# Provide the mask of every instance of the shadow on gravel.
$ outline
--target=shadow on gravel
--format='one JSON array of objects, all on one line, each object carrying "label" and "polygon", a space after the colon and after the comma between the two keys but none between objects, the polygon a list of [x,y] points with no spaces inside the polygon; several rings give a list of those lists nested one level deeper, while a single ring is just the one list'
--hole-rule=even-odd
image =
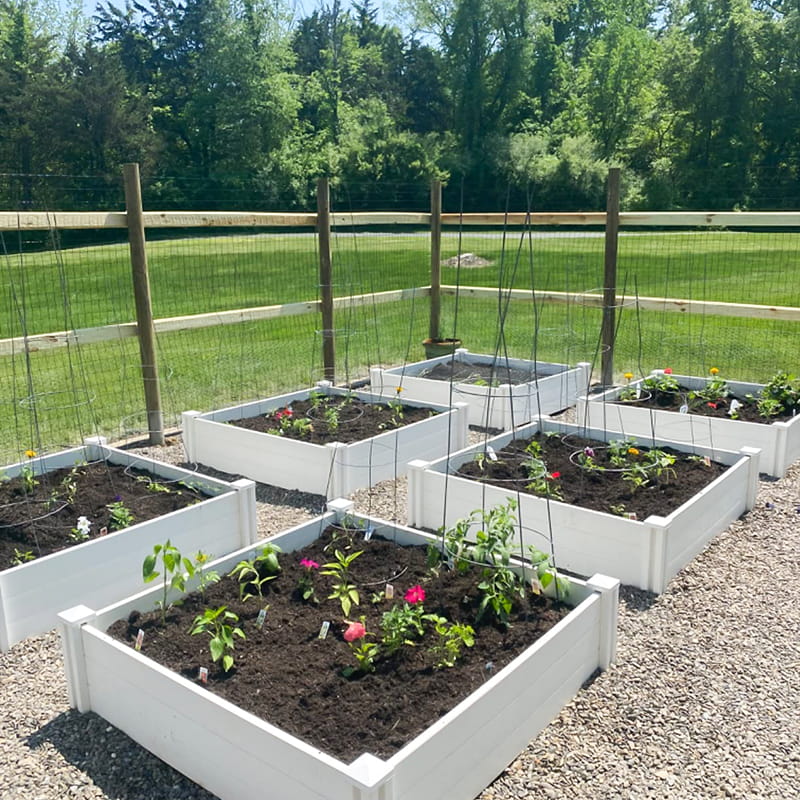
[{"label": "shadow on gravel", "polygon": [[659,596],[652,592],[624,584],[620,586],[619,598],[621,603],[630,611],[636,613],[647,611],[655,604]]},{"label": "shadow on gravel", "polygon": [[83,714],[72,710],[59,715],[28,737],[26,744],[33,750],[49,743],[72,765],[83,772],[110,800],[216,800],[214,796],[161,761],[93,712]]},{"label": "shadow on gravel", "polygon": [[[256,482],[256,499],[260,502],[290,507],[305,510],[314,515],[324,513],[326,504],[325,496],[287,489],[267,484]],[[186,462],[182,462],[177,466],[217,479],[230,482],[246,477],[242,475],[227,473],[201,464]]]}]

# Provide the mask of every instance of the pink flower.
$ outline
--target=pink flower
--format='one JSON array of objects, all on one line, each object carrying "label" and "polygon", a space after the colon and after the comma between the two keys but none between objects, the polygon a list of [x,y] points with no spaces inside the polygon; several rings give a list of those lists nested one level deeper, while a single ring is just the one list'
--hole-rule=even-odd
[{"label": "pink flower", "polygon": [[350,643],[364,637],[366,634],[366,628],[361,622],[350,622],[348,627],[344,632],[343,637],[346,642]]},{"label": "pink flower", "polygon": [[664,374],[669,375],[673,374],[673,370],[670,368],[668,367],[663,370]]},{"label": "pink flower", "polygon": [[713,409],[715,409],[718,407],[716,402],[713,402],[709,401],[708,403],[707,401],[707,406]]},{"label": "pink flower", "polygon": [[407,590],[404,596],[405,601],[412,604],[421,603],[425,601],[426,594],[421,585],[416,585]]},{"label": "pink flower", "polygon": [[300,562],[301,566],[307,569],[319,569],[319,564],[312,560],[306,558],[302,558]]}]

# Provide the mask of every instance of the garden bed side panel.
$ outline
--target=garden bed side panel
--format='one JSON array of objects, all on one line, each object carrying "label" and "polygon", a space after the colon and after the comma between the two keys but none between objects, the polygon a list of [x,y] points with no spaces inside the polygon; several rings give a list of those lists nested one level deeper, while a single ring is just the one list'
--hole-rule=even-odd
[{"label": "garden bed side panel", "polygon": [[94,460],[105,457],[113,464],[134,465],[168,480],[184,480],[218,495],[202,502],[0,572],[0,651],[5,652],[17,642],[55,627],[58,612],[67,606],[81,602],[103,606],[142,589],[141,563],[155,544],[161,544],[168,539],[186,555],[202,550],[217,557],[253,542],[256,536],[255,486],[252,481],[244,480],[229,484],[111,448],[93,445],[35,459],[33,466],[38,474],[74,464],[81,460]]},{"label": "garden bed side panel", "polygon": [[[415,527],[438,529],[442,524],[450,526],[479,508],[486,509],[506,503],[510,496],[518,502],[517,517],[525,543],[549,552],[551,529],[557,567],[584,575],[600,572],[612,575],[626,584],[658,593],[663,591],[669,579],[714,537],[754,504],[758,477],[758,452],[745,448],[743,454],[714,452],[714,457],[732,467],[689,501],[665,518],[652,516],[642,522],[524,493],[518,493],[450,474],[484,448],[482,443],[435,462],[414,461],[409,464],[408,522]],[[607,436],[604,432],[541,419],[542,429],[584,434],[592,438]],[[510,432],[487,440],[497,452],[514,436]],[[538,423],[517,430],[517,438],[527,439],[537,431]],[[668,444],[680,450],[680,444],[656,441],[657,447]],[[693,448],[701,456],[709,453],[702,448]]]},{"label": "garden bed side panel", "polygon": [[[271,796],[305,800],[431,800],[447,796],[473,796],[489,782],[562,707],[596,669],[608,667],[615,657],[618,582],[597,574],[588,582],[572,580],[572,600],[578,607],[514,661],[388,761],[364,753],[348,766],[158,665],[101,632],[113,621],[154,602],[159,590],[151,589],[97,613],[81,605],[59,615],[70,704],[81,711],[95,711],[168,763],[225,800],[262,800],[266,788]],[[315,538],[334,515],[304,524],[277,539],[285,553]],[[431,537],[377,520],[374,527],[389,536],[393,527],[404,542],[431,541]],[[247,556],[244,550],[210,566],[223,572],[235,559]]]},{"label": "garden bed side panel", "polygon": [[[588,425],[632,435],[648,437],[654,434],[660,438],[687,443],[693,443],[710,449],[737,450],[743,446],[761,449],[760,471],[775,477],[783,477],[790,465],[800,458],[800,417],[787,421],[776,421],[768,424],[679,413],[675,411],[639,407],[634,403],[625,404],[616,402],[622,389],[618,387],[598,395],[580,397],[577,402],[577,420]],[[729,381],[728,385],[736,395],[759,394],[764,385]],[[707,383],[705,379],[692,376],[673,375],[680,385],[693,390],[702,389]],[[632,387],[640,385],[641,381],[631,382]]]},{"label": "garden bed side panel", "polygon": [[[463,403],[452,409],[440,405],[426,404],[440,412],[436,416],[350,444],[336,443],[318,445],[224,424],[228,420],[266,413],[286,405],[293,399],[306,399],[307,391],[209,414],[192,411],[183,413],[183,429],[188,455],[191,460],[275,486],[323,495],[329,498],[343,496],[381,481],[405,475],[407,461],[421,457],[435,458],[451,450],[461,449],[466,443],[468,430],[467,409]],[[376,399],[371,395],[355,394],[360,398]]]},{"label": "garden bed side panel", "polygon": [[[450,386],[449,382],[418,376],[420,371],[452,361],[450,355],[397,368],[385,369],[375,367],[370,370],[370,384],[373,390],[385,396],[395,396],[397,387],[403,387],[403,397],[448,405],[452,402],[465,402],[469,407],[469,424],[484,427],[507,429],[521,425],[540,415],[555,413],[574,404],[578,396],[588,389],[591,364],[581,363],[571,369],[569,365],[535,361],[535,369],[543,374],[534,381],[516,385],[503,384],[493,387],[457,382]],[[495,359],[488,355],[472,354],[460,350],[455,353],[455,361],[490,366]],[[515,369],[530,370],[534,362],[517,359],[508,359],[508,367]]]}]

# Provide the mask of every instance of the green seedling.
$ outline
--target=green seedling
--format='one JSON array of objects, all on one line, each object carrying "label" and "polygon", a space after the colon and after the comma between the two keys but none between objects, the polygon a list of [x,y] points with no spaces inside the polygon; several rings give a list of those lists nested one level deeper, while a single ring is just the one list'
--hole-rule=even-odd
[{"label": "green seedling", "polygon": [[[152,553],[145,557],[142,567],[142,576],[145,583],[150,583],[161,575],[162,581],[162,597],[156,604],[161,611],[161,617],[162,625],[166,624],[166,613],[172,604],[168,602],[168,591],[173,590],[181,592],[185,591],[187,579],[195,574],[195,566],[191,560],[182,556],[179,550],[168,540],[163,544],[155,545]],[[160,559],[162,569],[160,573],[155,569]]]},{"label": "green seedling", "polygon": [[227,673],[234,665],[234,636],[238,637],[243,640],[247,638],[241,628],[232,624],[239,622],[239,617],[232,612],[228,611],[226,606],[222,606],[216,609],[207,609],[200,615],[196,617],[190,630],[191,635],[206,633],[210,636],[209,649],[213,662],[216,663],[221,660],[223,671]]}]

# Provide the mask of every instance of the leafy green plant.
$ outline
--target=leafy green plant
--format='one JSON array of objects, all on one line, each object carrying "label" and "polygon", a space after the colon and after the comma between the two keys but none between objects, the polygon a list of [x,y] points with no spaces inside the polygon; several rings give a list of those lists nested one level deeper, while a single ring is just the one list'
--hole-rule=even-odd
[{"label": "leafy green plant", "polygon": [[219,581],[220,577],[219,573],[214,570],[207,570],[206,565],[211,561],[211,555],[200,550],[194,556],[195,573],[198,577],[198,583],[197,587],[203,599],[205,599],[205,591],[207,587]]},{"label": "leafy green plant", "polygon": [[666,368],[660,373],[649,376],[643,380],[642,387],[657,396],[659,394],[672,395],[680,392],[680,387],[670,368]]},{"label": "leafy green plant", "polygon": [[25,465],[20,470],[19,474],[22,484],[23,490],[26,494],[30,494],[34,491],[35,487],[39,485],[39,481],[35,479],[35,474],[32,467]]},{"label": "leafy green plant", "polygon": [[438,638],[430,647],[430,651],[436,660],[435,668],[453,667],[460,656],[464,647],[473,647],[475,642],[474,630],[470,625],[451,622],[444,617],[436,615],[429,615],[434,631]]},{"label": "leafy green plant", "polygon": [[128,527],[134,523],[135,519],[133,514],[124,504],[119,498],[106,506],[110,514],[109,528],[112,530],[120,530]]},{"label": "leafy green plant", "polygon": [[411,604],[407,601],[401,604],[397,603],[390,609],[383,613],[380,624],[381,634],[381,643],[383,650],[387,656],[392,655],[404,645],[415,646],[414,636],[421,638],[424,634],[424,609],[421,602]]},{"label": "leafy green plant", "polygon": [[32,551],[21,551],[15,547],[13,557],[11,561],[12,566],[18,566],[33,560],[36,558]]},{"label": "leafy green plant", "polygon": [[548,589],[552,585],[557,597],[562,599],[568,596],[570,591],[571,585],[569,580],[558,574],[553,563],[552,557],[535,547],[529,546],[529,559],[533,568],[536,570],[536,578],[543,591]]},{"label": "leafy green plant", "polygon": [[[229,574],[238,580],[239,584],[240,599],[244,601],[256,596],[263,600],[263,588],[265,584],[277,577],[281,570],[278,558],[279,546],[268,544],[252,559],[240,561]],[[248,587],[255,587],[256,593],[248,591]]]},{"label": "leafy green plant", "polygon": [[234,637],[238,637],[243,640],[247,638],[241,628],[231,623],[239,622],[239,617],[224,606],[215,609],[207,609],[200,615],[196,617],[190,630],[191,635],[206,633],[210,636],[209,645],[210,654],[214,663],[221,660],[223,671],[227,673],[234,665]]},{"label": "leafy green plant", "polygon": [[359,604],[360,598],[357,588],[351,581],[349,571],[352,562],[364,552],[358,551],[346,555],[340,550],[336,549],[334,553],[335,561],[322,565],[321,575],[332,576],[336,581],[331,588],[331,593],[327,599],[338,599],[345,617],[349,616],[352,606]]},{"label": "leafy green plant", "polygon": [[172,492],[170,488],[163,484],[154,480],[148,476],[142,475],[136,477],[136,481],[145,484],[148,491],[155,493],[161,493],[168,494]]},{"label": "leafy green plant", "polygon": [[314,582],[314,571],[319,569],[319,564],[311,559],[303,558],[300,562],[303,571],[298,579],[297,590],[303,600],[309,602],[316,604],[319,602],[316,593]]},{"label": "leafy green plant", "polygon": [[[187,579],[195,574],[195,564],[188,558],[183,557],[178,549],[168,540],[163,544],[154,545],[153,552],[145,557],[142,567],[142,576],[145,583],[150,583],[161,575],[162,581],[162,597],[156,604],[161,611],[161,617],[162,625],[166,623],[166,616],[168,609],[172,604],[168,603],[168,591],[173,590],[181,592],[185,591]],[[161,565],[161,572],[155,570],[160,559]]]},{"label": "leafy green plant", "polygon": [[[374,671],[374,662],[380,654],[380,648],[375,642],[366,642],[366,637],[372,635],[367,632],[363,616],[360,622],[348,621],[348,626],[343,634],[343,638],[348,644],[356,660],[358,670],[364,673]],[[349,667],[342,671],[346,678],[351,676],[354,670]]]},{"label": "leafy green plant", "polygon": [[800,411],[800,379],[791,374],[784,372],[779,372],[766,383],[757,400],[758,413],[763,417],[768,418],[784,414],[794,414]]}]

